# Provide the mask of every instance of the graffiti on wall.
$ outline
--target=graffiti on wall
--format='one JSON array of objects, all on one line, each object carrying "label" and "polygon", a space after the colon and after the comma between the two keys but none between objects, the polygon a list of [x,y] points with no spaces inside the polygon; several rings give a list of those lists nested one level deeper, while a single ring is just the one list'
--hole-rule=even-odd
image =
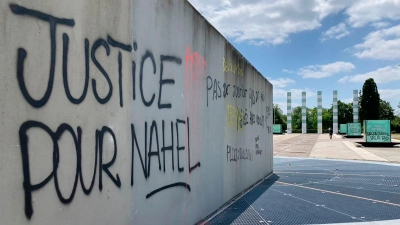
[{"label": "graffiti on wall", "polygon": [[245,148],[239,148],[228,145],[227,146],[227,162],[234,161],[232,162],[237,162],[241,160],[247,160],[252,161],[253,159],[253,152],[251,149]]},{"label": "graffiti on wall", "polygon": [[[150,49],[145,49],[135,40],[120,40],[113,35],[104,35],[94,39],[82,38],[83,47],[80,51],[84,57],[83,68],[83,82],[72,82],[70,55],[75,39],[63,32],[60,39],[57,32],[61,26],[64,30],[73,29],[77,21],[71,18],[61,18],[15,4],[9,4],[10,10],[22,23],[26,20],[35,20],[48,25],[49,38],[48,39],[50,67],[42,94],[38,97],[29,92],[29,83],[27,79],[32,73],[27,62],[35,48],[27,50],[22,46],[16,46],[16,78],[20,92],[26,104],[39,112],[46,111],[55,92],[59,88],[65,100],[74,105],[88,104],[89,96],[100,106],[128,110],[133,102],[146,109],[155,108],[163,115],[170,110],[178,108],[176,102],[168,98],[170,91],[174,89],[178,79],[184,80],[183,103],[184,115],[137,121],[127,123],[126,127],[129,149],[123,148],[125,143],[121,144],[120,129],[98,121],[99,125],[91,127],[80,124],[74,126],[65,121],[55,124],[37,120],[27,120],[19,124],[19,146],[21,153],[22,181],[26,218],[31,219],[34,212],[33,193],[42,190],[52,182],[59,201],[64,204],[70,204],[81,189],[85,195],[89,195],[98,189],[101,193],[109,185],[117,190],[130,184],[130,188],[136,187],[141,180],[148,182],[160,174],[171,176],[198,174],[201,165],[200,151],[206,144],[202,143],[200,137],[203,111],[209,107],[228,98],[233,102],[224,108],[227,126],[237,131],[243,131],[247,128],[258,128],[266,133],[271,133],[271,128],[267,121],[271,114],[271,107],[266,106],[265,90],[255,90],[252,86],[238,83],[228,83],[206,74],[207,60],[198,52],[189,46],[180,54],[155,53]],[[49,138],[52,147],[51,162],[52,169],[44,174],[42,180],[35,180],[33,176],[44,172],[33,165],[34,160],[29,157],[33,150],[30,144],[36,132]],[[226,145],[227,163],[252,162],[261,154],[265,146],[259,142],[259,136],[254,147],[252,142],[250,147],[240,144]],[[63,172],[60,165],[63,146],[59,143],[66,136],[71,137],[70,142],[76,161],[72,162],[74,174],[72,180],[65,181],[61,178]],[[187,195],[193,188],[188,180],[167,180],[165,184],[147,190],[143,198],[149,199],[166,189],[177,188]],[[246,76],[242,65],[223,58],[223,72],[238,75],[236,78],[242,79]],[[129,164],[130,171],[126,175],[115,166],[123,163],[125,159]],[[57,74],[61,74],[62,86],[57,86],[55,82]],[[67,181],[73,189],[65,192],[62,186]],[[170,68],[178,68],[181,73],[175,74],[168,72]],[[149,76],[155,81],[152,85],[145,85]],[[91,162],[85,161],[83,155],[88,151]],[[116,65],[115,72],[107,69],[108,64]],[[75,86],[81,87],[77,93],[71,93]],[[56,49],[57,43],[62,43],[61,49]],[[129,68],[129,73],[124,72],[123,68]],[[101,76],[92,76],[95,71]],[[116,105],[111,105],[112,100],[116,100]],[[126,92],[132,93],[127,99]],[[133,61],[132,55],[138,56]],[[114,58],[112,52],[117,52]],[[89,167],[89,162],[95,165]],[[61,60],[56,59],[60,54]]]},{"label": "graffiti on wall", "polygon": [[243,67],[238,64],[233,63],[231,60],[227,59],[226,60],[224,56],[223,58],[223,72],[226,73],[232,73],[236,75],[236,74],[240,76],[244,76],[244,72]]},{"label": "graffiti on wall", "polygon": [[[79,183],[83,192],[88,195],[93,191],[96,178],[98,179],[98,187],[101,192],[106,178],[118,188],[128,182],[129,178],[120,177],[118,171],[111,171],[110,167],[118,162],[118,154],[121,150],[118,146],[118,138],[111,127],[106,126],[95,128],[93,157],[94,163],[93,174],[90,180],[84,181],[83,174],[84,162],[82,158],[82,141],[87,139],[88,129],[83,127],[73,127],[66,123],[61,123],[55,131],[51,130],[44,122],[28,120],[21,125],[19,131],[19,136],[23,170],[23,185],[25,198],[25,215],[29,220],[33,214],[32,193],[42,188],[52,180],[54,180],[55,190],[60,201],[65,204],[72,202]],[[196,52],[190,55],[187,51],[186,60],[186,81],[187,87],[185,96],[189,96],[186,103],[186,118],[177,118],[171,121],[145,121],[141,124],[130,123],[131,137],[131,157],[130,186],[134,186],[134,175],[141,174],[134,171],[134,164],[139,163],[143,176],[147,181],[154,172],[165,173],[169,171],[180,173],[191,173],[201,166],[199,156],[200,143],[199,138],[193,138],[189,136],[195,128],[198,134],[200,121],[196,119],[192,122],[191,118],[200,118],[195,112],[193,99],[202,89],[202,80],[204,76],[205,60]],[[91,78],[93,96],[99,104],[107,104],[113,96],[115,85],[118,89],[119,107],[123,108],[124,104],[122,84],[125,78],[122,72],[122,62],[123,52],[131,53],[139,48],[137,43],[130,44],[122,43],[109,35],[105,38],[100,38],[94,41],[91,46],[88,39],[84,39],[85,67],[85,80],[81,96],[77,97],[72,96],[68,82],[68,63],[69,37],[65,32],[62,36],[62,66],[63,86],[66,97],[72,104],[83,104],[89,90],[89,62],[91,61],[107,82],[108,93],[103,98],[98,93],[96,78]],[[140,62],[131,61],[132,71],[132,100],[141,102],[144,106],[149,107],[155,104],[159,110],[173,109],[173,105],[162,98],[167,86],[175,84],[175,80],[165,73],[165,68],[173,64],[181,67],[182,61],[180,56],[164,55],[159,56],[160,65],[156,65],[155,55],[147,49],[142,56]],[[58,26],[74,27],[75,23],[73,19],[60,18],[14,4],[10,4],[10,8],[13,13],[24,18],[41,20],[49,23],[50,37],[50,71],[47,87],[41,99],[34,99],[28,91],[24,78],[29,69],[25,67],[24,63],[29,54],[27,50],[21,47],[17,49],[17,70],[16,75],[21,93],[28,104],[37,109],[46,106],[52,94],[54,82],[56,63],[56,31]],[[53,147],[53,169],[43,180],[37,183],[32,183],[31,177],[32,173],[29,158],[29,130],[42,130],[50,137]],[[62,136],[67,134],[71,135],[75,149],[76,159],[75,177],[73,181],[73,188],[70,194],[65,196],[61,193],[58,175],[58,168],[60,160],[59,141]],[[118,50],[118,84],[113,84],[110,78],[110,74],[96,58],[96,53],[102,47],[108,57],[112,48]],[[144,91],[143,78],[145,74],[144,67],[145,62],[151,63],[152,73],[159,76],[158,89],[153,91],[152,95],[145,96]],[[150,191],[145,197],[149,198],[162,191],[174,187],[182,187],[188,191],[192,191],[190,185],[186,182],[175,182]],[[113,154],[111,160],[105,161],[103,156],[105,135],[110,136],[113,143]],[[144,139],[139,141],[138,132],[144,133]],[[151,171],[152,165],[156,164],[159,171]],[[171,154],[170,162],[166,162],[166,154]],[[194,139],[194,147],[190,145]],[[191,155],[195,156],[191,160]]]}]

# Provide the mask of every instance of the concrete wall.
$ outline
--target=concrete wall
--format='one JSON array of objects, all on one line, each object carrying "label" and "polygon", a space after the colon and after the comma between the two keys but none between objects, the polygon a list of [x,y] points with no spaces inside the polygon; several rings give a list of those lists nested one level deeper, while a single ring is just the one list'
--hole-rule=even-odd
[{"label": "concrete wall", "polygon": [[0,224],[192,224],[199,221],[246,188],[272,172],[272,85],[258,72],[185,0],[148,0],[32,1],[17,1],[1,1],[0,6],[0,121]]}]

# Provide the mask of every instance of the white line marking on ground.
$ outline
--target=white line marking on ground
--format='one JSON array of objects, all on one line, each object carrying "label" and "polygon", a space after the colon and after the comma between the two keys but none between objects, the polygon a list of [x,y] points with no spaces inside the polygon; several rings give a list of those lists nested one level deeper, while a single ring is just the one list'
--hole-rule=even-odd
[{"label": "white line marking on ground", "polygon": [[377,202],[379,203],[386,204],[394,206],[400,207],[400,204],[399,204],[388,202],[377,200],[366,198],[358,196],[353,195],[345,194],[338,192],[334,192],[326,190],[314,188],[302,186],[294,184],[277,181],[276,182],[276,183],[285,184],[289,186],[293,186],[302,188],[311,190],[323,192],[333,194],[340,195],[348,197],[352,197],[353,198],[365,200],[373,202]]},{"label": "white line marking on ground", "polygon": [[302,201],[315,205],[319,207],[326,208],[324,209],[330,210],[337,213],[347,216],[351,218],[355,218],[357,220],[361,221],[366,222],[366,220],[361,219],[354,216],[352,216],[343,212],[327,207],[324,205],[318,205],[317,203],[309,201],[305,199],[298,197],[294,196],[291,194],[286,193],[275,189],[271,188],[272,191],[280,192],[281,193]]}]

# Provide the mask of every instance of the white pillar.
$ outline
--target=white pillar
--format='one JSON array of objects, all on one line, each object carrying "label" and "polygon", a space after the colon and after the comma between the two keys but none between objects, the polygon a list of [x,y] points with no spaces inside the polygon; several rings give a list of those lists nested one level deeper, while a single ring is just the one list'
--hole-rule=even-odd
[{"label": "white pillar", "polygon": [[318,134],[322,134],[322,91],[318,91],[317,94],[318,92],[318,119],[317,117],[318,123]]},{"label": "white pillar", "polygon": [[307,133],[306,115],[306,92],[302,92],[302,133],[305,134]]},{"label": "white pillar", "polygon": [[332,127],[333,131],[334,134],[338,133],[338,104],[337,106],[338,99],[337,101],[338,97],[338,93],[337,90],[334,90],[333,93],[333,129]]},{"label": "white pillar", "polygon": [[290,134],[292,133],[292,116],[291,99],[291,92],[287,92],[287,133]]},{"label": "white pillar", "polygon": [[358,90],[353,90],[353,121],[354,123],[358,123],[359,116],[358,111]]}]

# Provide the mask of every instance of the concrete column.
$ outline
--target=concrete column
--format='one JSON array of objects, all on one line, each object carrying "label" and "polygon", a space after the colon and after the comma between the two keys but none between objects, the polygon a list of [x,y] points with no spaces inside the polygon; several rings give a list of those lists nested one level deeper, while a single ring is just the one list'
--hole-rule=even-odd
[{"label": "concrete column", "polygon": [[290,134],[292,133],[292,116],[291,99],[291,92],[287,92],[287,133]]},{"label": "concrete column", "polygon": [[318,96],[318,119],[317,117],[318,123],[318,134],[322,134],[322,91],[319,91],[317,92]]},{"label": "concrete column", "polygon": [[333,128],[333,132],[335,135],[338,131],[338,103],[337,105],[338,99],[338,94],[337,90],[334,90],[333,93],[333,126],[332,130]]},{"label": "concrete column", "polygon": [[358,90],[353,90],[353,121],[354,123],[358,123],[358,99],[359,101],[358,96]]},{"label": "concrete column", "polygon": [[307,133],[306,118],[306,92],[302,92],[302,133],[305,134]]}]

